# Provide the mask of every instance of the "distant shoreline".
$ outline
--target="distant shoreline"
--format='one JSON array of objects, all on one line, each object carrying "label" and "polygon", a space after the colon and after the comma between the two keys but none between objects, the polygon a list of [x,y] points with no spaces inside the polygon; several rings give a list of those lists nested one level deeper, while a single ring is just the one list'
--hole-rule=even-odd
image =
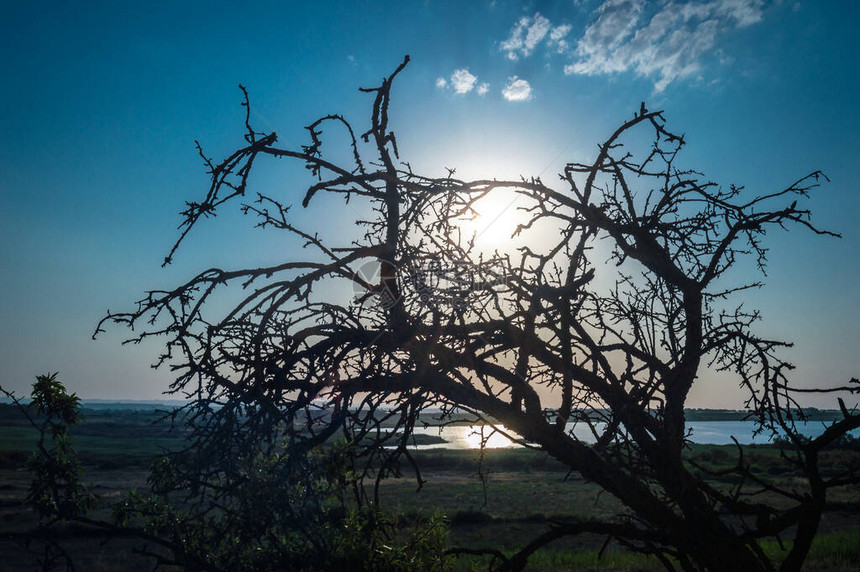
[{"label": "distant shoreline", "polygon": [[[153,399],[129,400],[122,400],[96,399],[81,399],[82,408],[97,411],[119,410],[128,411],[150,411],[156,409],[172,408],[181,407],[190,403],[190,401],[174,399],[157,400]],[[686,421],[739,421],[748,420],[749,412],[744,410],[695,408],[690,408],[685,410]],[[810,407],[802,409],[807,421],[820,422],[834,421],[842,418],[842,413],[837,409],[819,409]],[[11,404],[11,400],[4,398],[0,400],[0,404]],[[432,415],[436,413],[433,409],[425,411],[422,415]],[[29,399],[21,399],[25,404]]]}]

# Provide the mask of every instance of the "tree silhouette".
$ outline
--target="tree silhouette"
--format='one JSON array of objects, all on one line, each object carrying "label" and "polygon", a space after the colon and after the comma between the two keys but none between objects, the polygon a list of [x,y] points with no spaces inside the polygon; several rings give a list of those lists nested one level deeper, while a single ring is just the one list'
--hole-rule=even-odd
[{"label": "tree silhouette", "polygon": [[[817,461],[823,448],[860,424],[860,416],[842,405],[843,417],[814,439],[804,438],[794,425],[803,415],[795,399],[798,391],[856,392],[857,380],[833,389],[792,389],[783,341],[762,338],[753,331],[760,314],[737,303],[738,294],[760,283],[742,283],[738,264],[746,259],[765,270],[765,233],[775,227],[801,226],[819,235],[835,235],[812,224],[809,211],[797,205],[825,176],[815,171],[781,191],[749,198],[741,187],[722,187],[677,164],[685,139],[668,131],[662,112],[641,108],[600,145],[594,161],[568,163],[553,186],[538,178],[504,181],[422,176],[401,160],[388,115],[393,82],[409,61],[409,57],[378,87],[360,90],[373,96],[370,127],[359,136],[344,116],[328,115],[306,127],[311,141],[297,150],[279,146],[277,135],[252,129],[248,95],[244,90],[246,144],[219,163],[203,155],[212,180],[204,200],[186,204],[181,236],[164,263],[168,264],[191,229],[233,200],[262,227],[284,230],[305,245],[274,266],[233,270],[208,269],[175,289],[149,292],[131,313],[111,313],[101,321],[146,327],[132,341],[163,335],[168,341],[160,361],[179,372],[171,390],[194,398],[187,410],[195,439],[175,488],[194,487],[195,494],[217,498],[225,475],[244,475],[237,451],[274,451],[285,438],[290,452],[283,469],[338,435],[355,452],[344,478],[355,484],[379,481],[411,465],[420,484],[422,476],[409,451],[410,437],[422,411],[464,411],[545,452],[620,500],[628,511],[610,520],[556,521],[546,533],[500,564],[503,569],[520,569],[531,552],[562,536],[590,532],[605,534],[632,549],[655,555],[671,570],[773,570],[777,567],[758,545],[762,539],[792,537],[781,570],[799,570],[817,530],[829,488],[857,482],[857,467],[824,475]],[[707,367],[734,377],[745,390],[749,414],[764,433],[781,434],[804,485],[783,487],[752,470],[739,445],[736,466],[722,478],[731,486],[713,487],[703,469],[685,462],[685,403],[693,385]],[[335,194],[356,210],[355,227],[326,235],[294,225],[285,198],[249,190],[254,164],[270,157],[302,162],[314,179],[305,191],[302,206]],[[481,203],[499,194],[517,195],[521,219],[507,250],[490,252],[478,248],[468,226]],[[328,159],[322,152],[323,130],[343,130],[349,143],[347,160]],[[230,288],[243,292],[241,300],[227,310],[210,300]],[[587,426],[593,438],[578,439],[570,426]],[[379,491],[356,488],[362,501]]]}]

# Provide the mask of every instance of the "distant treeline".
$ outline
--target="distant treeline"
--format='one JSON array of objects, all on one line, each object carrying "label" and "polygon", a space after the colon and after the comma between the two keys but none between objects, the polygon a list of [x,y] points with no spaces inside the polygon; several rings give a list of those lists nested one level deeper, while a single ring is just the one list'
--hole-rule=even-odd
[{"label": "distant treeline", "polygon": [[[139,409],[117,407],[98,409],[84,407],[80,410],[81,422],[72,430],[74,435],[148,436],[152,437],[167,436],[173,433],[169,420],[162,422],[166,414],[171,408],[152,404]],[[17,405],[0,403],[0,426],[9,427],[32,427]],[[30,415],[38,422],[39,418],[30,410]],[[177,426],[181,426],[177,419]]]},{"label": "distant treeline", "polygon": [[[112,414],[117,415],[128,415],[145,417],[149,423],[167,412],[186,403],[181,401],[84,401],[81,413],[85,421],[108,417]],[[688,408],[685,412],[686,421],[741,421],[749,419],[747,411],[742,410],[722,409]],[[802,414],[807,420],[822,422],[838,420],[842,418],[842,414],[839,410],[810,408],[802,408]],[[11,422],[17,425],[22,419],[21,413],[14,404],[0,402],[0,423],[7,424]],[[473,416],[463,413],[446,414],[445,422],[473,422]],[[435,416],[432,410],[422,413],[422,420],[433,423]],[[588,412],[590,418],[597,420],[609,412]]]},{"label": "distant treeline", "polygon": [[[687,421],[735,421],[750,420],[749,412],[741,410],[717,409],[702,409],[694,408],[685,410],[685,416]],[[842,419],[842,413],[838,410],[810,408],[803,408],[800,412],[805,419],[809,421],[832,421]],[[801,419],[801,414],[796,416]]]}]

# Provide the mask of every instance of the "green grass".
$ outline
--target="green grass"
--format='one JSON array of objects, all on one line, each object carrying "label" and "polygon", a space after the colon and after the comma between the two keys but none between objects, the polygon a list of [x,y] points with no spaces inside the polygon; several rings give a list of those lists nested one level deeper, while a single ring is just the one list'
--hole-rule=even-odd
[{"label": "green grass", "polygon": [[[608,549],[601,555],[598,549],[554,549],[550,547],[537,552],[529,558],[527,570],[544,572],[561,570],[584,572],[611,571],[615,572],[628,571],[661,571],[665,569],[656,558],[620,550]],[[808,558],[803,568],[804,572],[856,572],[860,567],[860,529],[848,529],[819,534],[814,541]],[[486,568],[489,557],[460,556],[450,562],[453,570],[481,570]],[[763,550],[776,561],[780,561],[788,553],[779,547],[778,543],[769,541],[762,543]],[[498,544],[486,543],[482,546],[499,550],[511,557],[515,552]]]},{"label": "green grass", "polygon": [[633,553],[616,551],[608,551],[601,556],[598,551],[582,551],[569,550],[554,552],[545,552],[534,555],[529,561],[529,570],[576,570],[580,571],[597,570],[629,571],[660,570],[665,570],[656,558]]},{"label": "green grass", "polygon": [[[166,450],[178,450],[185,442],[181,433],[168,431],[166,427],[153,426],[152,421],[159,417],[154,411],[141,414],[118,413],[112,416],[96,414],[84,418],[80,426],[74,427],[71,433],[82,462],[86,465],[104,469],[147,466],[154,457]],[[0,426],[0,458],[5,466],[21,467],[37,445],[39,434],[35,428],[17,418],[4,417]]]},{"label": "green grass", "polygon": [[[846,572],[860,570],[860,528],[853,528],[818,534],[814,540],[806,563],[803,568],[805,572]],[[766,541],[761,544],[765,553],[775,561],[780,561],[787,555],[787,551],[791,546],[790,542],[785,543],[785,550],[782,549],[776,541]]]},{"label": "green grass", "polygon": [[[597,550],[548,550],[537,552],[530,557],[526,569],[530,571],[578,571],[582,572],[606,570],[616,572],[630,572],[661,571],[665,569],[656,558],[638,554],[613,550],[608,550],[601,556]],[[461,556],[450,560],[449,564],[452,570],[461,571],[479,571],[487,569],[488,557]]]}]

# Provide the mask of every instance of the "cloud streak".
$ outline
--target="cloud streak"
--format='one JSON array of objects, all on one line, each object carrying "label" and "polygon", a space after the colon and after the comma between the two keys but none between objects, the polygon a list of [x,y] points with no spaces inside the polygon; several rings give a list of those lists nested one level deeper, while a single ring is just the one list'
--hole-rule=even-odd
[{"label": "cloud streak", "polygon": [[655,91],[660,92],[676,79],[690,76],[700,71],[702,56],[714,48],[719,35],[736,28],[746,27],[762,20],[763,0],[715,0],[686,4],[669,2],[652,14],[645,14],[646,4],[643,0],[607,0],[596,11],[597,19],[587,27],[575,50],[576,60],[565,67],[565,74],[594,75],[633,71],[638,75],[655,79]]},{"label": "cloud streak", "polygon": [[674,81],[697,74],[701,70],[703,57],[714,48],[720,36],[738,28],[754,25],[763,19],[764,0],[703,0],[687,2],[670,1],[658,3],[641,0],[604,0],[594,11],[592,21],[585,27],[580,38],[573,44],[567,39],[572,28],[570,24],[555,25],[539,13],[518,20],[500,46],[507,58],[514,61],[530,56],[543,46],[549,54],[563,54],[572,60],[564,68],[565,74],[593,76],[630,72],[653,80],[655,92],[661,92]]},{"label": "cloud streak", "polygon": [[515,24],[510,33],[508,38],[500,44],[501,49],[505,52],[508,59],[516,61],[521,57],[528,57],[539,43],[545,38],[550,31],[551,27],[550,21],[539,13],[535,13],[534,17],[523,17]]}]

